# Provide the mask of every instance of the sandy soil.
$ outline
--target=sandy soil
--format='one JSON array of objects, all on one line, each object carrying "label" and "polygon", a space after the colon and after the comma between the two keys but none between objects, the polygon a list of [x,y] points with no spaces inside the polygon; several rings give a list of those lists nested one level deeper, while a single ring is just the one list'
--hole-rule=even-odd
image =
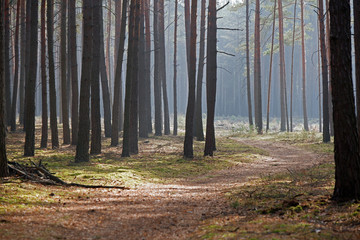
[{"label": "sandy soil", "polygon": [[260,156],[253,162],[240,164],[227,169],[211,173],[207,175],[189,179],[170,184],[145,184],[134,189],[122,191],[118,190],[97,190],[89,198],[85,196],[77,199],[59,199],[59,203],[42,211],[22,213],[17,215],[7,216],[0,224],[0,228],[11,228],[10,235],[6,236],[0,236],[0,239],[187,239],[200,223],[204,219],[231,214],[232,209],[224,194],[231,188],[242,185],[252,179],[270,174],[309,167],[329,159],[332,156],[315,154],[299,148],[282,143],[275,142],[234,138],[242,143],[264,149],[268,152],[269,156]]}]

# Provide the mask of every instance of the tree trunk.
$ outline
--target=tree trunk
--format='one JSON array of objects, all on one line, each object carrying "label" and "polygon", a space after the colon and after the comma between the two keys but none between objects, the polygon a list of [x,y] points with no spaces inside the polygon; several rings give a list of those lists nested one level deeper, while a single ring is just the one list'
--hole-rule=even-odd
[{"label": "tree trunk", "polygon": [[[356,70],[355,68],[356,74],[356,104],[357,118],[357,122],[358,136],[360,136],[360,2],[358,1],[353,1],[354,24],[354,38],[355,56],[355,60]],[[359,141],[359,145],[360,147],[360,143]]]},{"label": "tree trunk", "polygon": [[270,107],[271,91],[272,73],[273,58],[274,46],[275,31],[276,15],[276,9],[277,1],[274,1],[273,19],[272,38],[271,49],[270,58],[269,77],[268,93],[267,106],[267,118],[266,131],[270,130],[269,129],[269,123]]},{"label": "tree trunk", "polygon": [[[334,136],[334,132],[333,115],[332,98],[331,89],[331,85],[329,82],[328,87],[329,94],[328,92],[328,98],[329,118],[329,128],[330,136]],[[327,48],[326,49],[328,62],[331,58],[330,45],[330,14],[326,14],[326,44]],[[330,78],[331,74],[331,64],[328,63],[328,79]],[[326,13],[330,12],[329,11],[329,0],[326,0]]]},{"label": "tree trunk", "polygon": [[249,0],[246,0],[246,66],[247,70],[246,74],[247,78],[247,93],[248,111],[249,125],[252,126],[253,126],[252,108],[251,97],[251,93],[250,74],[250,66],[249,39],[249,23],[250,19],[249,12]]},{"label": "tree trunk", "polygon": [[302,90],[303,96],[303,109],[304,127],[305,131],[309,131],[308,120],[307,112],[306,93],[306,62],[305,43],[305,34],[304,15],[304,0],[301,0],[301,29],[302,35],[301,33],[302,43],[302,74],[303,82],[302,80],[303,86],[303,92]]},{"label": "tree trunk", "polygon": [[145,67],[146,77],[145,77],[147,89],[146,93],[147,105],[147,117],[148,129],[148,133],[152,133],[152,119],[151,114],[152,116],[151,109],[151,79],[150,81],[151,75],[151,71],[150,67],[151,61],[151,40],[150,19],[150,0],[145,0],[145,29],[146,41],[145,48],[146,46],[145,55]]},{"label": "tree trunk", "polygon": [[41,74],[42,96],[42,127],[41,144],[41,148],[47,148],[48,134],[48,114],[47,107],[48,109],[47,98],[47,85],[46,64],[46,36],[45,38],[46,22],[45,16],[46,10],[46,0],[42,0],[41,9]]},{"label": "tree trunk", "polygon": [[285,74],[285,62],[284,57],[285,59],[284,46],[283,17],[282,0],[278,0],[278,5],[279,25],[279,42],[280,62],[280,96],[281,116],[281,125],[280,130],[285,132],[286,128],[286,118],[285,89],[285,81],[286,83]]},{"label": "tree trunk", "polygon": [[54,30],[54,0],[47,0],[47,31],[48,37],[47,35],[48,47],[49,81],[50,108],[50,124],[51,132],[52,148],[54,149],[59,147],[58,133],[57,118],[56,92],[55,77],[54,54],[53,34]]},{"label": "tree trunk", "polygon": [[78,137],[78,141],[77,145],[76,150],[75,162],[89,162],[89,134],[90,124],[89,109],[90,87],[91,82],[92,54],[92,47],[93,19],[92,12],[93,4],[93,0],[83,0],[83,48],[84,50],[82,54],[82,70],[81,77],[80,96],[79,117],[79,121],[82,124],[79,124]]},{"label": "tree trunk", "polygon": [[170,123],[169,112],[168,101],[167,90],[166,69],[165,44],[164,23],[164,0],[159,0],[159,4],[160,6],[158,10],[159,12],[159,16],[158,14],[159,19],[158,23],[159,41],[160,53],[159,51],[160,57],[159,55],[160,72],[160,76],[162,87],[163,96],[164,118],[164,134],[169,136],[170,132]]},{"label": "tree trunk", "polygon": [[123,118],[122,111],[122,81],[121,77],[122,71],[123,59],[125,39],[126,21],[126,17],[128,2],[127,0],[123,0],[122,12],[121,19],[121,26],[119,43],[117,56],[116,69],[114,81],[114,95],[113,108],[112,123],[111,146],[117,146],[119,142],[119,130],[122,129]]},{"label": "tree trunk", "polygon": [[130,12],[129,19],[129,28],[128,51],[127,69],[126,78],[125,107],[124,112],[124,125],[123,146],[122,157],[129,157],[131,153],[137,153],[137,102],[138,94],[137,96],[138,86],[137,82],[138,60],[138,44],[139,40],[138,38],[140,30],[140,0],[131,0]]},{"label": "tree trunk", "polygon": [[[101,79],[102,95],[103,99],[104,115],[104,127],[105,137],[111,137],[111,105],[110,101],[109,84],[107,72],[104,44],[104,32],[103,21],[100,21],[100,63]],[[102,8],[100,11],[100,19],[102,20],[103,19]]]},{"label": "tree trunk", "polygon": [[70,72],[71,70],[71,86],[72,92],[71,90],[72,96],[71,120],[72,128],[72,140],[71,145],[77,145],[78,129],[79,122],[78,109],[78,105],[79,97],[78,90],[79,92],[78,81],[78,75],[77,52],[77,43],[76,38],[77,40],[76,21],[76,1],[69,0],[68,15],[68,30],[70,35],[68,44],[71,67]]},{"label": "tree trunk", "polygon": [[67,63],[66,38],[67,34],[66,29],[66,22],[67,2],[68,1],[64,0],[61,3],[61,22],[60,45],[60,54],[61,76],[61,101],[62,111],[63,133],[63,144],[70,144],[70,140],[69,117],[68,105],[67,78]]},{"label": "tree trunk", "polygon": [[207,40],[207,55],[206,74],[207,108],[207,114],[206,137],[204,153],[205,156],[213,156],[213,151],[216,150],[215,141],[215,135],[214,120],[215,112],[216,92],[217,70],[217,21],[216,0],[209,0],[208,15]]},{"label": "tree trunk", "polygon": [[[296,23],[296,16],[297,4],[297,0],[295,0],[294,9],[294,13],[292,39],[292,46],[291,65],[291,78],[290,97],[290,132],[293,132],[293,93],[294,73],[294,53],[295,41]],[[301,15],[302,17],[304,16],[302,15]]]},{"label": "tree trunk", "polygon": [[174,116],[173,135],[176,136],[177,136],[178,129],[177,110],[177,40],[178,16],[178,4],[177,0],[175,0],[175,6],[174,25],[174,50],[173,69],[173,92],[174,96],[173,94],[174,101],[173,99],[174,105]]},{"label": "tree trunk", "polygon": [[161,136],[162,134],[162,114],[161,107],[162,103],[161,98],[161,83],[160,62],[161,58],[160,51],[161,45],[160,47],[159,20],[159,11],[160,5],[159,1],[155,1],[154,4],[153,30],[154,34],[154,94],[155,116],[155,135],[157,136]]},{"label": "tree trunk", "polygon": [[92,49],[91,82],[91,147],[90,154],[101,154],[101,127],[100,104],[100,78],[99,80],[100,72],[100,43],[101,39],[100,32],[101,31],[100,22],[102,19],[100,15],[100,11],[102,11],[102,0],[93,0],[93,7],[92,11],[93,17],[93,31],[92,36],[93,40]]},{"label": "tree trunk", "polygon": [[4,49],[5,47],[5,99],[6,109],[5,113],[6,125],[10,126],[11,107],[11,103],[10,76],[10,60],[11,62],[10,55],[10,4],[9,0],[4,0],[4,14],[5,22],[4,20],[5,25],[3,34],[5,43]]},{"label": "tree trunk", "polygon": [[324,13],[323,2],[322,0],[318,0],[319,12],[319,16],[318,14],[319,19],[320,31],[321,55],[322,65],[322,75],[323,83],[322,81],[323,93],[323,142],[330,142],[329,118],[328,92],[328,63],[326,51],[325,35],[324,22]]},{"label": "tree trunk", "polygon": [[26,73],[25,75],[26,67],[25,69],[26,63],[26,17],[25,0],[21,0],[21,10],[22,8],[21,15],[21,51],[20,74],[19,98],[19,123],[22,124],[24,123],[24,97],[25,83]]},{"label": "tree trunk", "polygon": [[29,68],[29,73],[27,77],[26,89],[25,96],[25,132],[26,132],[24,150],[24,156],[34,156],[35,144],[35,96],[36,84],[37,70],[38,32],[38,1],[28,0],[27,4],[30,4],[31,13],[30,24],[30,46],[29,53],[31,57]]},{"label": "tree trunk", "polygon": [[[105,57],[106,63],[107,76],[108,80],[110,100],[111,101],[112,97],[112,86],[113,88],[111,69],[112,67],[110,58],[111,56],[111,51],[110,53],[111,46],[110,48],[111,42],[111,36],[112,16],[112,1],[114,0],[108,0],[107,19],[107,29],[106,48],[106,53]],[[110,135],[111,137],[111,133],[110,131]],[[109,103],[112,104],[111,102]]]},{"label": "tree trunk", "polygon": [[261,62],[260,29],[260,0],[256,0],[255,21],[255,33],[254,40],[255,38],[255,42],[254,69],[254,93],[255,115],[255,126],[257,130],[257,131],[260,135],[262,132],[262,110],[261,89]]},{"label": "tree trunk", "polygon": [[[5,177],[7,177],[9,174],[8,164],[6,150],[6,136],[5,113],[5,83],[4,64],[5,66],[4,59],[5,61],[4,55],[4,51],[5,47],[4,44],[4,40],[1,36],[0,41],[0,178]],[[4,7],[2,3],[0,5],[0,32],[3,33],[4,31]]]},{"label": "tree trunk", "polygon": [[330,0],[330,11],[331,17],[330,21],[331,27],[330,31],[331,65],[332,72],[331,79],[334,113],[333,118],[334,124],[335,169],[335,187],[333,197],[337,201],[356,199],[360,198],[360,166],[358,136],[356,125],[355,108],[352,77],[351,46],[351,28],[350,23],[351,19],[350,8],[350,0]]},{"label": "tree trunk", "polygon": [[17,4],[16,17],[15,35],[14,44],[14,55],[15,67],[14,71],[13,90],[12,100],[11,113],[10,119],[11,123],[11,130],[12,132],[16,131],[16,113],[18,92],[19,74],[19,34],[20,22],[19,24],[20,16],[20,12],[22,11],[21,6],[21,0],[18,0]]},{"label": "tree trunk", "polygon": [[200,38],[199,59],[198,69],[197,80],[197,87],[196,100],[195,121],[195,134],[197,138],[198,141],[204,141],[203,125],[202,118],[202,95],[203,75],[204,63],[205,59],[204,55],[205,41],[205,24],[206,0],[202,0],[201,3],[201,10],[200,31]]}]

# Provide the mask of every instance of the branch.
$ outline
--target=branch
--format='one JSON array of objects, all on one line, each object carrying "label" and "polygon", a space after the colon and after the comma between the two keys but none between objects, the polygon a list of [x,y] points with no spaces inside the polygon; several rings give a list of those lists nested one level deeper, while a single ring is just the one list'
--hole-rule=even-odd
[{"label": "branch", "polygon": [[243,31],[243,29],[233,28],[217,28],[217,30],[223,30],[236,31]]},{"label": "branch", "polygon": [[222,51],[217,51],[218,53],[230,56],[235,57],[235,55],[233,54]]},{"label": "branch", "polygon": [[219,11],[226,7],[230,2],[228,1],[226,4],[216,10],[217,11]]}]

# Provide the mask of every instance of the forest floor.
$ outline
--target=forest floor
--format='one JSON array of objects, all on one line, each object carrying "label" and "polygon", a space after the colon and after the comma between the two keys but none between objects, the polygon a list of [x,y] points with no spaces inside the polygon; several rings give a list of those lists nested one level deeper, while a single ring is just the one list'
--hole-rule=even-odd
[{"label": "forest floor", "polygon": [[[321,136],[313,132],[309,133],[299,133],[276,133],[257,136],[253,133],[239,134],[228,134],[218,137],[217,144],[218,149],[214,157],[202,157],[204,142],[195,142],[195,159],[187,160],[182,158],[182,137],[166,136],[139,140],[140,155],[124,159],[120,158],[121,148],[110,148],[108,140],[104,140],[104,149],[101,155],[93,156],[90,163],[74,164],[73,157],[75,148],[71,146],[62,146],[59,150],[37,149],[34,161],[42,160],[53,173],[67,181],[91,184],[126,185],[130,190],[107,189],[95,190],[71,187],[44,186],[12,178],[5,179],[0,185],[0,239],[360,239],[360,202],[350,202],[336,204],[330,200],[332,188],[334,183],[333,144],[321,144]],[[23,133],[19,132],[8,137],[9,159],[26,163],[29,158],[22,157],[22,145]]]}]

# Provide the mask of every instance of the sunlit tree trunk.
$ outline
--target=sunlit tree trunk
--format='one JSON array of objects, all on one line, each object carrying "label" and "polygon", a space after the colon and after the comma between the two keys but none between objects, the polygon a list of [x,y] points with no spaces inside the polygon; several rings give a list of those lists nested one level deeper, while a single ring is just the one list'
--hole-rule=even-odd
[{"label": "sunlit tree trunk", "polygon": [[283,17],[283,13],[282,0],[278,0],[278,8],[279,28],[279,43],[280,63],[280,95],[281,115],[281,123],[280,130],[285,132],[286,128],[286,108],[285,99],[286,101],[285,92],[285,80],[286,82],[285,75],[285,62],[284,57],[285,59],[284,44],[284,38]]},{"label": "sunlit tree trunk", "polygon": [[356,125],[355,108],[353,89],[352,74],[351,39],[351,28],[350,23],[351,19],[350,8],[350,0],[331,0],[329,9],[331,14],[330,25],[330,29],[331,67],[332,71],[331,79],[334,113],[333,117],[334,123],[335,173],[335,185],[333,199],[341,201],[345,200],[356,199],[360,198],[360,163],[358,137]]},{"label": "sunlit tree trunk", "polygon": [[262,110],[261,89],[261,56],[260,35],[260,0],[256,0],[255,21],[255,32],[254,39],[255,45],[254,66],[254,93],[255,115],[255,126],[256,128],[258,133],[261,134],[262,132]]},{"label": "sunlit tree trunk", "polygon": [[29,72],[27,78],[25,97],[25,132],[26,134],[25,139],[24,152],[24,156],[34,156],[35,144],[35,96],[37,71],[37,62],[38,40],[38,1],[27,0],[30,5],[31,13],[30,24],[30,46],[29,53],[31,57],[29,68]]},{"label": "sunlit tree trunk", "polygon": [[323,2],[322,0],[318,0],[319,13],[318,17],[320,29],[320,40],[321,50],[322,70],[322,74],[323,104],[323,142],[330,142],[329,118],[328,92],[328,63],[326,51],[325,35],[324,18],[324,13]]},{"label": "sunlit tree trunk", "polygon": [[[4,44],[4,40],[1,36],[0,41],[0,177],[7,177],[9,174],[8,163],[7,159],[6,146],[6,136],[5,113],[5,73],[4,64],[5,66],[4,59],[4,51],[5,47]],[[4,7],[2,3],[0,5],[0,33],[3,33],[4,29]]]},{"label": "sunlit tree trunk", "polygon": [[304,14],[304,0],[301,0],[301,29],[302,49],[302,76],[303,80],[302,82],[303,92],[302,90],[303,98],[303,109],[304,127],[305,131],[309,131],[308,121],[307,112],[306,93],[306,61],[305,42],[305,33]]},{"label": "sunlit tree trunk", "polygon": [[14,59],[15,63],[14,70],[13,91],[12,97],[11,116],[10,114],[11,131],[15,131],[16,129],[16,113],[18,92],[19,74],[19,38],[20,18],[20,12],[22,11],[21,6],[21,0],[18,0],[17,4],[16,13],[16,24],[15,28],[14,49]]},{"label": "sunlit tree trunk", "polygon": [[47,146],[48,134],[48,114],[47,107],[48,109],[47,98],[47,85],[46,64],[46,42],[45,31],[46,21],[45,17],[46,9],[46,0],[42,0],[41,7],[41,75],[42,97],[42,125],[41,144],[41,148],[46,148]]},{"label": "sunlit tree trunk", "polygon": [[77,145],[76,150],[75,162],[89,162],[89,140],[90,120],[89,113],[90,111],[89,106],[91,77],[92,57],[92,48],[93,40],[92,42],[93,25],[92,23],[93,19],[92,12],[93,4],[93,0],[83,0],[83,49],[87,50],[82,52],[82,62],[80,94],[79,117],[79,121],[82,124],[79,124],[78,137],[78,141]]},{"label": "sunlit tree trunk", "polygon": [[216,92],[217,70],[217,19],[216,4],[216,0],[209,0],[208,15],[207,40],[207,54],[206,75],[207,109],[207,115],[206,136],[204,154],[206,156],[213,156],[214,149],[216,151],[215,139],[215,135],[214,120],[215,112]]}]

